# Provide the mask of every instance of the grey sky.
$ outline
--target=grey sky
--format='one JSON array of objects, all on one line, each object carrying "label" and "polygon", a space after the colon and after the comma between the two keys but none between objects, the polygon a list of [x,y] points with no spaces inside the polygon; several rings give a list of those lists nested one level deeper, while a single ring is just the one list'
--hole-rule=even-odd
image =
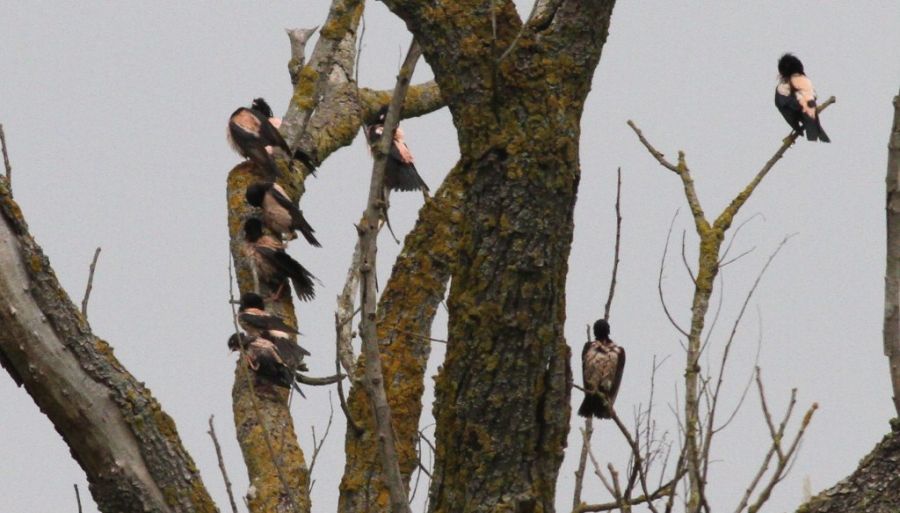
[{"label": "grey sky", "polygon": [[[732,360],[727,402],[733,405],[751,369],[761,320],[761,364],[771,402],[780,411],[793,387],[799,388],[799,409],[816,400],[821,405],[793,472],[774,496],[770,511],[788,511],[799,503],[804,475],[815,492],[847,474],[888,428],[893,411],[881,343],[885,158],[892,100],[900,85],[900,6],[895,2],[642,2],[619,2],[583,118],[581,182],[569,276],[567,336],[577,356],[587,325],[603,311],[612,256],[615,168],[622,165],[624,224],[621,271],[611,319],[613,338],[628,349],[628,364],[617,406],[625,415],[647,395],[652,355],[671,356],[657,374],[658,422],[674,434],[675,420],[665,404],[674,402],[683,362],[678,339],[659,305],[656,282],[660,256],[671,216],[680,207],[664,284],[669,303],[679,321],[688,322],[691,289],[679,257],[681,230],[688,229],[688,259],[693,265],[695,240],[678,179],[655,164],[624,123],[632,118],[667,155],[685,149],[706,212],[715,216],[774,152],[789,129],[771,104],[778,55],[791,50],[801,58],[821,97],[836,95],[839,101],[822,116],[833,144],[798,143],[760,187],[740,217],[762,213],[745,227],[734,251],[757,250],[726,269],[722,320],[713,336],[714,358],[757,271],[785,234],[798,233],[774,263],[753,301]],[[229,330],[224,176],[238,160],[224,142],[224,124],[232,109],[261,94],[281,113],[291,92],[286,67],[289,50],[283,28],[321,24],[328,2],[219,3],[5,2],[0,3],[0,122],[5,126],[14,170],[12,187],[32,229],[72,298],[80,302],[94,246],[103,246],[89,311],[93,331],[110,342],[127,368],[147,384],[172,417],[219,505],[226,502],[205,423],[213,413],[237,492],[246,490],[246,475],[234,437],[230,401],[233,361],[224,344]],[[312,373],[325,374],[333,368],[333,307],[347,268],[368,185],[370,160],[360,140],[334,155],[309,184],[302,206],[324,248],[293,245],[290,251],[324,282],[315,302],[298,306]],[[93,511],[83,474],[50,424],[27,395],[0,376],[0,512],[75,511],[72,483],[80,483],[87,511]],[[710,485],[713,508],[731,508],[764,454],[766,431],[753,394],[730,428],[721,435]],[[360,80],[366,85],[389,88],[409,39],[404,26],[378,2],[368,7]],[[459,155],[449,114],[444,110],[403,124],[423,178],[435,189]],[[339,414],[315,474],[314,510],[334,511],[343,463],[343,420]],[[329,394],[318,389],[292,406],[303,448],[310,450],[309,426],[325,427]],[[417,193],[392,196],[392,222],[399,235],[411,227],[422,199]],[[559,511],[569,511],[579,438],[574,427],[559,484]],[[609,425],[597,430],[596,454],[625,467],[624,445]],[[379,276],[384,284],[398,247],[382,236]],[[606,499],[598,481],[587,478],[585,500]],[[444,338],[447,315],[441,312],[433,336]],[[444,351],[436,343],[431,376]],[[416,81],[428,78],[427,66],[420,66]]]}]

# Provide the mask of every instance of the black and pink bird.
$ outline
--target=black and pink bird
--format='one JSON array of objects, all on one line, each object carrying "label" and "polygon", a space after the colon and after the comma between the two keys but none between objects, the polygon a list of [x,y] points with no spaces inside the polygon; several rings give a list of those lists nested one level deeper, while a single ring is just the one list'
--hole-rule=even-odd
[{"label": "black and pink bird", "polygon": [[233,351],[241,351],[244,356],[249,368],[254,371],[256,375],[275,385],[287,388],[293,387],[302,394],[297,383],[297,372],[308,370],[303,360],[303,354],[309,354],[299,352],[300,348],[288,341],[269,340],[261,336],[241,333],[231,335],[228,341],[228,347]]},{"label": "black and pink bird", "polygon": [[257,218],[250,218],[245,221],[244,228],[244,253],[247,258],[252,260],[255,265],[260,280],[272,287],[278,287],[274,295],[279,298],[285,284],[285,278],[290,280],[299,299],[306,301],[313,299],[315,295],[314,286],[315,277],[298,262],[285,252],[284,245],[281,241],[263,233],[263,222]]},{"label": "black and pink bird", "polygon": [[245,195],[247,202],[251,205],[262,209],[262,218],[267,228],[292,240],[298,238],[294,230],[299,230],[306,240],[315,247],[322,247],[314,235],[315,231],[305,219],[302,212],[290,199],[282,187],[273,182],[257,182],[250,185],[247,189]]},{"label": "black and pink bird", "polygon": [[257,294],[250,292],[241,295],[238,313],[238,322],[241,328],[250,335],[257,336],[271,340],[291,340],[291,336],[299,334],[297,330],[284,322],[281,318],[266,311],[263,298]]},{"label": "black and pink bird", "polygon": [[779,60],[778,64],[779,80],[775,94],[775,105],[784,118],[793,130],[801,134],[805,133],[808,140],[815,141],[830,142],[830,139],[822,128],[816,108],[816,93],[812,83],[805,74],[802,62],[794,55],[786,53]]},{"label": "black and pink bird", "polygon": [[[279,147],[290,156],[290,150],[286,142],[276,127],[271,123],[267,114],[271,114],[271,110],[263,99],[256,99],[251,108],[241,107],[235,110],[229,118],[227,136],[229,143],[236,152],[260,166],[273,178],[280,175],[278,168],[272,155],[266,147]],[[267,112],[262,112],[256,108],[264,108]]]},{"label": "black and pink bird", "polygon": [[[398,126],[394,134],[388,155],[385,169],[384,186],[390,190],[408,191],[419,190],[426,194],[430,189],[418,173],[414,163],[414,158],[404,140],[404,133]],[[384,106],[377,114],[376,122],[365,129],[369,147],[375,147],[380,141],[384,128],[384,124],[388,110],[388,106]]]},{"label": "black and pink bird", "polygon": [[582,354],[582,363],[585,397],[577,413],[584,417],[611,418],[611,413],[622,378],[625,362],[625,350],[616,344],[609,338],[610,328],[608,322],[604,319],[599,319],[593,326],[595,340],[587,342],[584,346]]}]

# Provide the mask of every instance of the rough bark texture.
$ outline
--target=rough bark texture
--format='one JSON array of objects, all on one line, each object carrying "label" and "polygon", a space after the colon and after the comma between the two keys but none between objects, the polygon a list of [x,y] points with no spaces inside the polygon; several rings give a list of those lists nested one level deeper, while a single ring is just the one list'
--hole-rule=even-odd
[{"label": "rough bark texture", "polygon": [[893,389],[893,400],[897,414],[900,415],[900,94],[894,98],[894,119],[888,147],[888,160],[886,182],[887,195],[886,204],[887,232],[887,253],[885,285],[884,351],[889,360],[889,367]]},{"label": "rough bark texture", "polygon": [[[422,46],[456,124],[462,156],[458,169],[465,188],[458,255],[450,297],[450,327],[446,361],[437,382],[435,404],[437,451],[430,510],[437,512],[499,511],[552,512],[557,474],[562,459],[569,418],[569,349],[563,337],[565,276],[572,233],[572,215],[579,176],[578,149],[582,107],[605,39],[613,2],[556,1],[520,33],[522,25],[511,1],[442,1],[427,3],[387,0],[388,7],[402,18]],[[515,40],[517,45],[504,60],[499,58]]]},{"label": "rough bark texture", "polygon": [[108,344],[94,335],[85,319],[59,284],[46,256],[31,237],[21,212],[11,196],[5,180],[0,178],[0,305],[0,360],[17,381],[21,381],[29,394],[54,425],[69,447],[73,456],[86,473],[92,495],[102,512],[142,511],[155,512],[211,512],[216,511],[193,462],[182,446],[172,419],[164,413],[149,391],[121,366]]},{"label": "rough bark texture", "polygon": [[892,431],[862,460],[854,473],[834,486],[822,492],[800,507],[796,513],[895,513],[900,511],[900,418],[891,421]]}]

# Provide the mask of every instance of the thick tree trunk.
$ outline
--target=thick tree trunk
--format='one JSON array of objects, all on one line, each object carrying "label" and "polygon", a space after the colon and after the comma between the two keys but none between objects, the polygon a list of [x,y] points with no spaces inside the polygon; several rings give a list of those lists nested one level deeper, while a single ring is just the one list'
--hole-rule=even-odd
[{"label": "thick tree trunk", "polygon": [[31,237],[21,212],[11,196],[6,180],[0,178],[0,305],[0,360],[15,379],[22,382],[29,394],[54,425],[87,475],[92,495],[101,511],[112,513],[135,511],[162,512],[211,512],[216,511],[192,460],[182,446],[172,419],[164,413],[148,389],[127,372],[113,355],[110,345],[93,335],[87,322],[59,284],[47,258]]},{"label": "thick tree trunk", "polygon": [[446,360],[437,381],[435,406],[437,451],[430,509],[435,512],[488,511],[553,512],[555,485],[568,430],[570,377],[568,348],[563,337],[565,280],[572,233],[572,215],[579,176],[578,149],[582,107],[606,36],[613,2],[569,1],[546,3],[524,29],[511,1],[438,2],[437,6],[399,0],[389,0],[385,4],[403,19],[421,44],[457,126],[462,157],[459,167],[465,189],[459,250],[450,297],[450,326]]},{"label": "thick tree trunk", "polygon": [[888,160],[886,182],[887,195],[886,206],[887,228],[887,256],[885,282],[884,339],[884,351],[889,360],[889,367],[893,389],[893,398],[896,411],[900,416],[900,94],[894,100],[894,119],[888,147]]}]

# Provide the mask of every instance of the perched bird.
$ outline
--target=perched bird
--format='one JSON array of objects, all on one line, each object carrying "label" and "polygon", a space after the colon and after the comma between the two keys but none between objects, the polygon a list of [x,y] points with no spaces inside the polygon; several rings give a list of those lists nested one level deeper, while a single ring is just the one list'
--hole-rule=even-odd
[{"label": "perched bird", "polygon": [[[272,155],[265,149],[269,146],[279,147],[290,156],[290,149],[282,136],[269,120],[269,116],[253,108],[240,107],[232,113],[229,119],[227,137],[230,144],[237,153],[262,167],[274,178],[280,174]],[[271,110],[262,100],[262,106],[255,99],[254,106],[266,108],[270,114]]]},{"label": "perched bird", "polygon": [[296,329],[288,325],[279,317],[265,311],[265,306],[263,298],[257,294],[249,292],[241,295],[238,317],[239,324],[249,335],[258,336],[272,340],[281,339],[290,341],[290,334],[299,334]]},{"label": "perched bird", "polygon": [[[280,130],[282,122],[281,118],[275,117],[272,109],[266,101],[262,98],[255,98],[251,104],[251,108],[265,116],[273,127]],[[293,158],[300,161],[308,168],[310,172],[314,174],[317,166],[309,155],[300,148],[293,153]],[[285,142],[285,146],[279,146],[284,150],[286,154],[290,154],[290,150]],[[273,153],[273,146],[266,146],[266,151],[271,154]]]},{"label": "perched bird", "polygon": [[609,323],[604,319],[599,319],[593,326],[595,340],[587,342],[584,346],[582,354],[582,362],[585,397],[577,413],[584,417],[611,418],[611,413],[622,378],[625,362],[625,350],[609,339]]},{"label": "perched bird", "polygon": [[[248,365],[255,373],[276,385],[288,388],[292,386],[302,394],[297,383],[297,371],[308,370],[302,360],[302,356],[298,359],[288,356],[283,349],[284,343],[280,344],[262,337],[240,333],[229,336],[228,347],[233,351],[243,351]],[[292,347],[299,349],[298,345]]]},{"label": "perched bird", "polygon": [[244,249],[245,256],[254,262],[260,279],[272,286],[278,286],[274,297],[280,297],[285,278],[290,280],[299,299],[304,300],[311,300],[315,296],[313,280],[316,278],[298,262],[285,252],[283,243],[270,236],[263,234],[263,223],[257,218],[250,218],[245,222],[244,229],[245,244]]},{"label": "perched bird", "polygon": [[[426,193],[430,190],[418,173],[414,163],[414,158],[404,141],[403,131],[398,127],[394,134],[385,169],[384,186],[390,190],[409,191],[420,190]],[[378,113],[376,123],[367,128],[366,134],[370,147],[376,146],[380,140],[383,132],[384,124],[388,110],[388,106],[384,106]]]},{"label": "perched bird", "polygon": [[805,132],[808,140],[815,141],[830,142],[829,138],[821,126],[816,107],[816,94],[811,81],[805,74],[802,62],[794,55],[787,53],[780,58],[778,63],[779,79],[775,94],[775,104],[781,114],[793,130],[801,134]]},{"label": "perched bird", "polygon": [[246,199],[249,204],[262,209],[264,223],[271,230],[277,233],[286,235],[287,240],[292,240],[298,238],[294,230],[299,230],[310,244],[316,247],[322,247],[313,234],[315,231],[304,218],[302,211],[293,204],[282,187],[273,182],[256,182],[249,186],[245,194]]}]

